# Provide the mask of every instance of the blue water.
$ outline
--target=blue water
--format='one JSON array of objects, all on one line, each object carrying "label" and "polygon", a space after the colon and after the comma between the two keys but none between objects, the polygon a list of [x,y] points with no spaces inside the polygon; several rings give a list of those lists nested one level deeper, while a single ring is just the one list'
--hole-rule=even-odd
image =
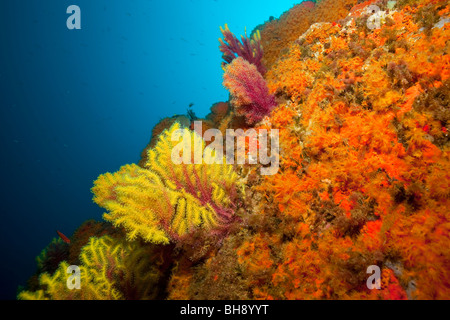
[{"label": "blue water", "polygon": [[[114,0],[28,0],[0,0],[0,53],[1,185],[0,258],[0,299],[14,299],[18,285],[25,283],[35,270],[35,257],[56,235],[56,229],[70,236],[82,222],[88,219],[101,220],[103,211],[93,203],[90,191],[93,182],[100,173],[116,171],[121,165],[138,161],[141,151],[149,141],[152,127],[163,117],[185,113],[191,102],[197,116],[206,116],[212,103],[228,100],[228,93],[222,86],[221,54],[218,48],[219,26],[228,23],[231,31],[242,35],[246,26],[248,32],[273,16],[277,17],[294,5],[293,1],[192,0],[188,1]],[[81,30],[67,30],[67,7],[74,4],[81,8]]]}]

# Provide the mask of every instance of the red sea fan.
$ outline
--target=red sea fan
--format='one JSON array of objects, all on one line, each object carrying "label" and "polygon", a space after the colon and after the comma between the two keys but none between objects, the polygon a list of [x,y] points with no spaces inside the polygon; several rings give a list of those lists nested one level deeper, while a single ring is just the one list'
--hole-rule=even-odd
[{"label": "red sea fan", "polygon": [[225,23],[225,29],[220,28],[224,38],[223,41],[220,37],[219,41],[221,45],[219,46],[220,50],[223,53],[222,58],[226,61],[221,64],[224,66],[232,62],[235,58],[240,57],[255,65],[260,73],[263,75],[265,74],[266,70],[262,63],[263,51],[261,43],[261,37],[259,31],[255,32],[252,39],[248,38],[246,33],[245,36],[241,36],[241,41],[239,41],[235,35],[231,32]]},{"label": "red sea fan", "polygon": [[269,94],[267,85],[263,77],[258,71],[256,66],[250,63],[241,57],[238,57],[231,62],[225,69],[223,85],[229,90],[232,96],[232,102],[235,112],[239,115],[245,116],[247,124],[254,124],[262,120],[264,116],[268,115],[270,112],[276,105],[274,96]]}]

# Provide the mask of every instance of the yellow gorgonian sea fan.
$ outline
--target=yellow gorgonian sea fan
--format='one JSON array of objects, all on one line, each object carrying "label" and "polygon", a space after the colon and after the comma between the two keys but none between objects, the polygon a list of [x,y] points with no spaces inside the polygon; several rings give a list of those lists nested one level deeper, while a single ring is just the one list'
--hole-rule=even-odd
[{"label": "yellow gorgonian sea fan", "polygon": [[[18,299],[25,300],[118,300],[136,298],[130,295],[130,291],[142,299],[153,299],[157,293],[157,283],[159,276],[159,272],[149,259],[148,247],[144,247],[137,242],[127,242],[115,239],[109,236],[98,237],[91,237],[89,241],[82,249],[80,255],[80,266],[71,266],[79,269],[79,280],[75,280],[76,273],[72,273],[66,261],[61,262],[56,271],[52,274],[46,272],[39,275],[39,289],[35,291],[23,291],[18,294]],[[134,290],[129,290],[130,286]]]},{"label": "yellow gorgonian sea fan", "polygon": [[238,178],[231,165],[225,163],[225,158],[213,149],[206,147],[204,140],[195,132],[182,128],[177,122],[162,133],[156,146],[148,151],[148,160],[143,169],[135,164],[122,166],[118,172],[100,175],[93,186],[94,202],[109,211],[104,214],[104,219],[111,222],[117,227],[122,227],[126,230],[128,241],[140,237],[149,243],[167,244],[171,241],[178,241],[200,228],[206,230],[212,235],[223,234],[235,219],[234,211],[236,194],[236,183]]}]

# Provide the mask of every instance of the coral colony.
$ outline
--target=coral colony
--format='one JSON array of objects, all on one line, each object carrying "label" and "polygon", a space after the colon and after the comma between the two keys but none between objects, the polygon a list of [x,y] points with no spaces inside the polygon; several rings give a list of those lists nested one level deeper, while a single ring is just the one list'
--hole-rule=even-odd
[{"label": "coral colony", "polygon": [[[299,3],[277,19],[271,19],[240,40],[225,26],[219,48],[223,55],[224,85],[230,92],[230,101],[214,103],[209,115],[201,120],[191,114],[162,119],[153,129],[151,139],[138,164],[125,164],[117,172],[101,174],[93,185],[94,202],[106,210],[103,222],[87,221],[66,241],[54,240],[38,258],[38,269],[18,295],[18,299],[450,299],[450,293],[450,115],[450,5],[448,1],[430,0],[368,0],[323,0]],[[379,270],[379,279],[368,285],[371,270]],[[66,272],[75,266],[79,276],[71,286],[74,275]]]}]

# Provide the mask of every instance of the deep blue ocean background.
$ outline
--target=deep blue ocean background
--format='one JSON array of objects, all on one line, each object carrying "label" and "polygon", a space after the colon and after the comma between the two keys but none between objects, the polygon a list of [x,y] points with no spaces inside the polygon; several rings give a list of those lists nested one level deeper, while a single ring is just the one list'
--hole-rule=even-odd
[{"label": "deep blue ocean background", "polygon": [[[116,171],[124,164],[137,162],[143,149],[149,141],[153,126],[163,117],[184,114],[191,103],[197,116],[205,116],[213,103],[228,100],[228,93],[222,86],[221,54],[218,39],[221,35],[219,27],[227,23],[234,34],[243,34],[246,26],[248,34],[258,25],[266,21],[272,16],[276,18],[300,1],[286,0],[269,1],[215,0],[158,1],[154,0],[44,0],[0,0],[0,44],[1,194],[0,242],[1,246],[0,299],[15,299],[17,287],[23,285],[36,269],[35,258],[56,235],[56,229],[70,236],[82,222],[88,219],[101,220],[104,211],[93,203],[90,188],[99,174]],[[66,26],[67,15],[66,10],[69,5],[78,5],[81,9],[81,30],[68,30]]]}]

